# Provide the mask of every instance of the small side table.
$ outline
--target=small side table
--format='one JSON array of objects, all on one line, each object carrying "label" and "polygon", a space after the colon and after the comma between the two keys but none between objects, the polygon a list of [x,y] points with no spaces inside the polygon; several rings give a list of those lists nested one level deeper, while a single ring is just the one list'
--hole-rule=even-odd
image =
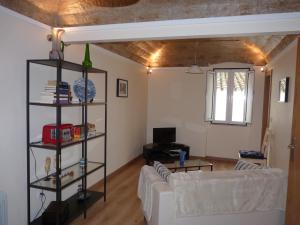
[{"label": "small side table", "polygon": [[179,169],[184,169],[186,173],[189,169],[196,168],[199,170],[203,167],[210,167],[210,170],[213,171],[213,164],[209,162],[198,159],[194,159],[196,160],[186,160],[183,166],[180,166],[180,162],[178,161],[176,161],[172,163],[168,163],[164,164],[167,168],[175,172]]}]

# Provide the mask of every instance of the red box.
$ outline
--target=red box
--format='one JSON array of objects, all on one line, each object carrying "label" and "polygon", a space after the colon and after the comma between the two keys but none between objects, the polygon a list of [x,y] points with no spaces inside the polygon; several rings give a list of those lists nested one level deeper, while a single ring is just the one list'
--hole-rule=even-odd
[{"label": "red box", "polygon": [[[42,140],[43,143],[46,144],[55,144],[57,143],[56,136],[56,130],[57,126],[54,124],[48,124],[43,127]],[[73,125],[71,124],[61,124],[60,128],[59,126],[60,134],[60,142],[62,143],[67,142],[72,140],[73,134]]]}]

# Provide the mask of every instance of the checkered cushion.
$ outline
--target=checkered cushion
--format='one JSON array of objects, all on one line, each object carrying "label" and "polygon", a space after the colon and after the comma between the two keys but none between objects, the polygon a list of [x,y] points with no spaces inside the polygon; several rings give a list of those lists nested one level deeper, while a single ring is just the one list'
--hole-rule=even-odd
[{"label": "checkered cushion", "polygon": [[171,173],[171,171],[164,165],[157,161],[156,162],[155,160],[153,165],[158,174],[167,182],[168,182],[169,177]]},{"label": "checkered cushion", "polygon": [[234,169],[237,170],[249,170],[262,169],[265,167],[261,166],[260,166],[256,164],[241,160],[239,160],[236,165]]}]

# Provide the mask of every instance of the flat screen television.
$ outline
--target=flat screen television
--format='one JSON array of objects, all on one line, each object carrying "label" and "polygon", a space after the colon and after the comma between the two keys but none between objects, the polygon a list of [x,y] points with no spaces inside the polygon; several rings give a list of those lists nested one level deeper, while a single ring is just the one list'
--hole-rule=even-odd
[{"label": "flat screen television", "polygon": [[153,142],[156,143],[162,144],[166,144],[174,142],[176,142],[176,128],[174,127],[170,127],[172,128],[153,128]]}]

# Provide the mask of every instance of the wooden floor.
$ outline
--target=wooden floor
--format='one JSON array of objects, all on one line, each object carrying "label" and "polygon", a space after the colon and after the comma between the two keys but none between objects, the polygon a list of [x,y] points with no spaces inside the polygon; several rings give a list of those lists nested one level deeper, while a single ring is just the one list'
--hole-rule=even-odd
[{"label": "wooden floor", "polygon": [[[81,217],[80,217],[73,222],[72,225],[146,225],[148,224],[144,221],[144,217],[140,205],[140,201],[137,196],[137,190],[138,180],[140,169],[144,164],[144,161],[141,157],[129,165],[123,170],[117,174],[108,179],[107,194],[107,200],[104,204],[103,200],[99,201],[88,210],[87,217],[85,220]],[[233,168],[234,164],[233,162],[228,162],[217,160],[210,160],[214,165],[214,170],[229,170]],[[91,188],[94,190],[102,190],[101,183],[100,183]]]}]

